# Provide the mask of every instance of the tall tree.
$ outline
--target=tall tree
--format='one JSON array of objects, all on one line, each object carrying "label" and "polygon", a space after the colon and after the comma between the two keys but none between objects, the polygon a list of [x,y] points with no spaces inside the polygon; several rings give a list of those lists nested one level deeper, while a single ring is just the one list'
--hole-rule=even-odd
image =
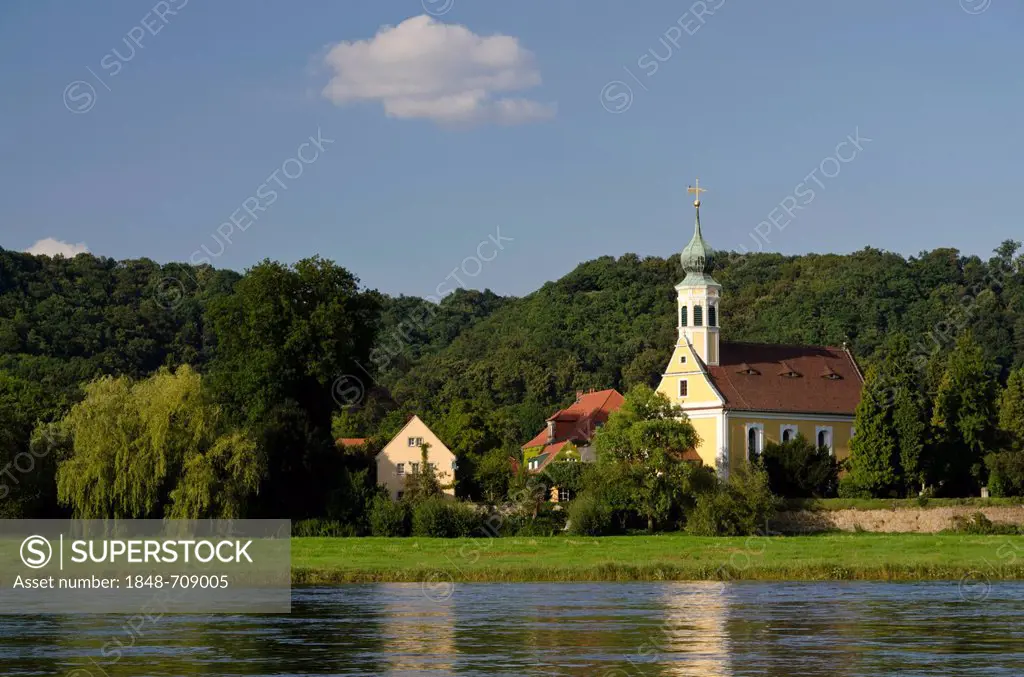
[{"label": "tall tree", "polygon": [[1006,388],[1000,393],[999,406],[999,426],[1006,448],[1011,451],[1024,451],[1024,366],[1014,370],[1009,377]]},{"label": "tall tree", "polygon": [[879,366],[868,369],[861,399],[856,411],[855,424],[856,433],[851,441],[849,463],[850,476],[841,485],[841,490],[851,490],[855,493],[867,493],[873,496],[886,496],[899,484],[899,453],[895,433],[889,413],[894,395],[892,385]]},{"label": "tall tree", "polygon": [[[211,302],[207,316],[217,344],[210,371],[212,389],[218,401],[223,402],[234,419],[251,429],[267,459],[267,472],[260,493],[258,515],[300,517],[322,515],[335,480],[329,471],[336,453],[331,433],[332,414],[340,405],[354,405],[369,384],[369,355],[375,337],[379,306],[377,295],[360,291],[357,279],[344,269],[318,257],[301,261],[293,267],[266,261],[254,267],[237,283],[234,293]],[[339,403],[333,385],[343,382],[345,399]]]},{"label": "tall tree", "polygon": [[32,432],[38,420],[49,414],[51,408],[46,394],[40,386],[0,370],[0,517],[14,519],[19,518],[52,516],[56,493],[53,482],[55,455],[51,446],[31,446]]},{"label": "tall tree", "polygon": [[674,506],[679,505],[687,487],[688,466],[682,459],[683,452],[695,447],[700,439],[682,409],[649,387],[641,384],[629,391],[621,408],[610,415],[606,424],[596,433],[594,442],[598,456],[598,463],[608,466],[611,473],[619,473],[630,486],[633,508],[647,520],[648,529],[653,530],[657,524],[668,518]]},{"label": "tall tree", "polygon": [[995,396],[997,387],[992,365],[986,361],[984,352],[974,339],[971,332],[967,331],[957,340],[955,348],[949,356],[943,377],[939,385],[934,406],[932,420],[940,475],[944,482],[944,492],[958,495],[973,493],[984,480],[983,456],[993,449],[996,436]]}]

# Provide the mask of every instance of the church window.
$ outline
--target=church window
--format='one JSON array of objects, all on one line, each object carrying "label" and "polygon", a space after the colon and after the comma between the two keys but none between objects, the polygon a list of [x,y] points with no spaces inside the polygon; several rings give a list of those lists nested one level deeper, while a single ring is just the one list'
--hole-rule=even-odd
[{"label": "church window", "polygon": [[762,452],[763,426],[760,424],[748,424],[747,431],[747,446],[748,458],[752,459],[758,456]]},{"label": "church window", "polygon": [[713,327],[717,326],[717,307],[714,305],[709,305],[708,310],[708,326]]},{"label": "church window", "polygon": [[686,327],[688,323],[688,306],[681,306],[680,313],[680,326]]},{"label": "church window", "polygon": [[684,379],[679,381],[679,397],[688,397],[688,381]]},{"label": "church window", "polygon": [[833,450],[832,429],[833,428],[825,426],[820,426],[816,428],[816,441],[818,447],[827,447],[831,454]]},{"label": "church window", "polygon": [[781,426],[781,441],[785,443],[795,439],[798,431],[796,426],[792,425],[787,425],[785,424]]},{"label": "church window", "polygon": [[698,305],[693,307],[693,322],[694,326],[699,327],[703,326],[703,307]]}]

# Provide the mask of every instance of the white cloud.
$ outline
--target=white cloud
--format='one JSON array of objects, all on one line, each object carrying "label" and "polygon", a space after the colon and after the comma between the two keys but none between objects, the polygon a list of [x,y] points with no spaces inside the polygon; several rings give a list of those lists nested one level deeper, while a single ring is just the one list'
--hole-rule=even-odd
[{"label": "white cloud", "polygon": [[427,15],[408,19],[397,26],[383,26],[372,39],[341,42],[330,47],[324,61],[335,73],[321,94],[338,105],[363,101],[380,101],[388,116],[399,118],[425,118],[441,123],[479,123],[518,124],[551,118],[556,112],[555,105],[521,98],[500,98],[501,93],[522,90],[539,85],[541,78],[532,53],[521,47],[517,38],[504,35],[478,36],[464,26],[444,24]]},{"label": "white cloud", "polygon": [[62,255],[67,258],[72,258],[77,255],[83,253],[88,253],[89,249],[85,243],[74,244],[62,241],[52,238],[45,238],[37,242],[25,251],[30,254],[37,255],[53,256]]}]

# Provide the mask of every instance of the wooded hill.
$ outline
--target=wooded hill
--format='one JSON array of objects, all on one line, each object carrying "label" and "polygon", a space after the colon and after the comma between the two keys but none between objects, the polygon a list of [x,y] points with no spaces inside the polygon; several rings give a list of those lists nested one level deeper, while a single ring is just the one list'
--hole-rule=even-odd
[{"label": "wooded hill", "polygon": [[[436,305],[414,297],[392,297],[361,288],[349,272],[316,258],[290,267],[265,261],[243,275],[230,271],[138,260],[123,262],[83,254],[72,259],[37,257],[0,249],[0,466],[25,450],[37,422],[58,420],[83,396],[81,385],[103,374],[143,379],[162,367],[192,366],[210,385],[208,395],[241,427],[270,419],[291,406],[304,432],[286,443],[266,429],[255,436],[267,455],[277,443],[291,455],[337,436],[388,436],[409,413],[418,413],[473,470],[489,449],[511,454],[579,390],[656,383],[676,339],[674,285],[681,277],[677,258],[604,257],[580,264],[573,272],[520,299],[461,289]],[[1024,259],[1016,242],[1006,242],[987,260],[943,248],[908,258],[868,248],[850,255],[719,254],[713,276],[724,286],[720,320],[724,340],[841,345],[845,340],[865,368],[877,359],[889,334],[905,332],[923,374],[969,329],[998,380],[1004,384],[1011,368],[1024,364]],[[333,384],[346,373],[363,383],[366,394],[339,403]],[[30,513],[53,514],[53,496],[39,496]],[[296,503],[298,512],[314,513],[316,496]],[[315,463],[305,463],[303,472],[315,472]]]}]

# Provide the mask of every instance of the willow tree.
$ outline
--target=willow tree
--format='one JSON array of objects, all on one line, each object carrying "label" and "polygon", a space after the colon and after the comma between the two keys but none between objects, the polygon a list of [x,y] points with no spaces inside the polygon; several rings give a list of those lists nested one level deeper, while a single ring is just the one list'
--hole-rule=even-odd
[{"label": "willow tree", "polygon": [[87,385],[85,399],[74,407],[59,424],[70,443],[70,451],[57,470],[58,499],[80,518],[235,518],[243,516],[247,498],[257,489],[264,465],[254,441],[245,433],[228,427],[219,407],[204,400],[200,375],[186,365],[172,373],[164,368],[146,380],[136,382],[126,377],[103,377]]}]

